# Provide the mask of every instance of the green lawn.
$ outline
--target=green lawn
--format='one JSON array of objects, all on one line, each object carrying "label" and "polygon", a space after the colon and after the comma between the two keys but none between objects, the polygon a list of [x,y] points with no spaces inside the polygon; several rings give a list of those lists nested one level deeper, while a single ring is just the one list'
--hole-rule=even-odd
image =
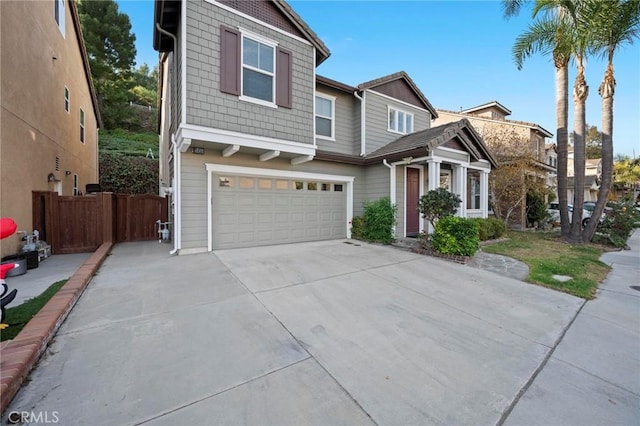
[{"label": "green lawn", "polygon": [[13,339],[22,329],[44,306],[68,280],[62,280],[53,284],[40,295],[26,301],[22,304],[14,307],[10,307],[6,309],[4,321],[9,327],[0,331],[0,341]]},{"label": "green lawn", "polygon": [[[510,231],[507,236],[510,240],[483,247],[482,251],[508,256],[523,261],[529,266],[530,271],[526,281],[548,287],[587,299],[593,298],[598,284],[604,280],[610,268],[598,260],[604,249],[594,245],[574,245],[565,243],[561,240],[558,232],[524,232]],[[573,277],[568,281],[564,282],[554,279],[552,275],[561,275]]]}]

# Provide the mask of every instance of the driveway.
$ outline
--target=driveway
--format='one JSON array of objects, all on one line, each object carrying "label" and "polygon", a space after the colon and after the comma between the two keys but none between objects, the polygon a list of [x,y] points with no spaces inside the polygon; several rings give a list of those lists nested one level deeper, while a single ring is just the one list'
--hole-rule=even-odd
[{"label": "driveway", "polygon": [[66,321],[25,387],[20,391],[5,414],[15,411],[55,412],[63,424],[419,424],[496,424],[542,363],[584,301],[580,299],[484,271],[391,248],[348,241],[330,241],[213,252],[209,254],[169,257],[167,244],[133,243],[116,246]]}]

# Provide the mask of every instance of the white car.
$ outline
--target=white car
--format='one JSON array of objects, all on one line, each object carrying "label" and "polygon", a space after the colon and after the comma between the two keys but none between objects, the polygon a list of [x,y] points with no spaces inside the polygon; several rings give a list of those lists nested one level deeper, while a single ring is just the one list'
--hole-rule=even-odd
[{"label": "white car", "polygon": [[[548,208],[548,212],[551,217],[550,221],[560,223],[560,218],[559,203],[550,203]],[[582,221],[582,225],[585,226],[587,224],[592,212],[585,208],[583,208]],[[573,205],[569,204],[568,207],[569,217],[569,221],[571,224],[573,212]]]}]

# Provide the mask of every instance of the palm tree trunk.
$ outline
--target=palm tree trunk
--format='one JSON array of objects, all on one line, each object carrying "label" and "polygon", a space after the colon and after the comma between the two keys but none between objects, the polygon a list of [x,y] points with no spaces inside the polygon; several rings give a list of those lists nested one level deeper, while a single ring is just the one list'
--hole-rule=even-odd
[{"label": "palm tree trunk", "polygon": [[599,192],[597,202],[595,208],[588,225],[583,231],[582,238],[584,242],[588,242],[592,240],[594,234],[598,223],[606,205],[612,182],[613,166],[613,143],[612,139],[613,125],[613,102],[616,82],[615,82],[613,65],[610,59],[602,82],[598,91],[602,99],[602,174]]},{"label": "palm tree trunk", "polygon": [[585,161],[585,135],[586,119],[585,115],[586,103],[589,89],[584,76],[584,68],[582,55],[577,55],[578,69],[578,74],[574,86],[574,189],[573,214],[569,237],[569,241],[573,243],[582,243],[582,213],[584,201]]},{"label": "palm tree trunk", "polygon": [[568,212],[567,189],[567,167],[568,159],[567,155],[568,139],[568,63],[560,58],[554,59],[556,70],[556,112],[557,128],[556,132],[558,161],[557,162],[557,186],[562,238],[567,239],[569,235],[570,227]]}]

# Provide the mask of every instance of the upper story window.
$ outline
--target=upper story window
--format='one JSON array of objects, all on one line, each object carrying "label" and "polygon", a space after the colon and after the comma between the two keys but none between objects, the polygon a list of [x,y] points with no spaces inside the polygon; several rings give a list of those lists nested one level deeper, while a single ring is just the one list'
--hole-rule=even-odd
[{"label": "upper story window", "polygon": [[80,107],[80,141],[85,144],[85,114],[84,110]]},{"label": "upper story window", "polygon": [[413,114],[390,107],[388,109],[388,130],[394,132],[404,134],[408,134],[413,132]]},{"label": "upper story window", "polygon": [[277,43],[246,31],[221,25],[220,30],[220,91],[237,96],[242,100],[248,101],[271,107],[279,107],[292,108],[293,100],[292,96],[293,54],[289,51],[280,47]]},{"label": "upper story window", "polygon": [[317,94],[315,98],[316,106],[316,114],[315,118],[316,132],[316,136],[323,138],[335,139],[335,98],[333,97],[321,94]]},{"label": "upper story window", "polygon": [[65,85],[64,92],[64,107],[66,112],[69,113],[70,111],[70,94],[69,90]]},{"label": "upper story window", "polygon": [[275,44],[268,44],[263,40],[260,41],[243,34],[242,39],[242,96],[264,101],[272,104],[274,103],[275,81]]},{"label": "upper story window", "polygon": [[54,6],[54,18],[57,25],[64,38],[65,32],[65,19],[64,0],[53,0]]}]

